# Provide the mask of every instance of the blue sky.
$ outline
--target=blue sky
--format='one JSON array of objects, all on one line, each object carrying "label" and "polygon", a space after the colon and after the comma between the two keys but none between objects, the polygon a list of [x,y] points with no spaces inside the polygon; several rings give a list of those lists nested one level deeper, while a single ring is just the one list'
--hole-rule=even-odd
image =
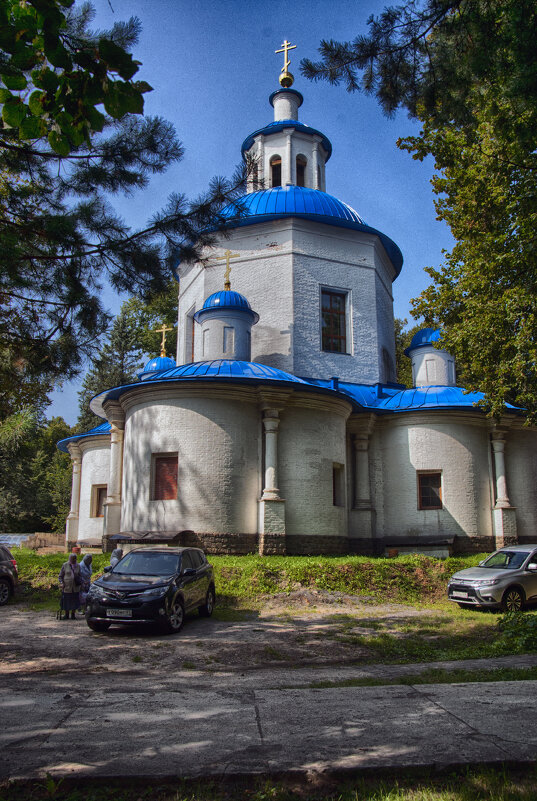
[{"label": "blue sky", "polygon": [[[436,220],[431,185],[432,161],[419,162],[395,146],[398,137],[418,133],[419,127],[402,111],[390,120],[383,115],[374,98],[322,83],[310,83],[300,76],[299,62],[302,57],[315,58],[321,38],[348,40],[366,31],[369,14],[378,14],[386,4],[377,0],[288,1],[278,0],[199,0],[195,4],[181,0],[92,0],[96,11],[94,28],[103,28],[136,15],[143,25],[140,40],[133,52],[142,65],[138,77],[152,84],[154,91],[146,95],[146,114],[159,115],[173,122],[186,151],[184,159],[153,180],[148,188],[133,197],[114,199],[114,206],[132,226],[140,226],[164,204],[169,194],[178,191],[195,198],[215,175],[230,175],[240,159],[240,145],[246,136],[274,119],[268,97],[277,87],[283,56],[274,54],[286,37],[298,49],[291,51],[291,71],[295,76],[294,87],[305,96],[299,119],[325,133],[333,144],[333,154],[327,166],[327,191],[355,208],[367,223],[396,240],[404,255],[403,271],[394,284],[395,315],[409,318],[410,301],[429,281],[422,268],[441,264],[443,250],[453,245],[448,227]],[[78,416],[77,381],[55,392],[47,416],[61,415],[71,424]],[[104,299],[111,312],[119,311],[120,299],[107,292]]]}]

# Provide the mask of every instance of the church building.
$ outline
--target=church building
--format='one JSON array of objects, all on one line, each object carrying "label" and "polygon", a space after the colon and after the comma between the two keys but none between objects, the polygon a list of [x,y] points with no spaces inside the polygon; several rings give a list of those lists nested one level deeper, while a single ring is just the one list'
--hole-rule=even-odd
[{"label": "church building", "polygon": [[392,287],[403,266],[402,253],[388,235],[367,224],[352,207],[327,192],[332,145],[325,134],[298,119],[304,97],[292,87],[286,51],[280,86],[269,98],[274,119],[245,138],[241,151],[254,165],[244,197],[225,210],[229,229],[199,262],[178,264],[178,344],[175,362],[163,352],[144,367],[135,383],[106,390],[92,400],[91,408],[104,422],[91,431],[61,441],[58,448],[70,454],[73,465],[72,497],[66,532],[67,543],[159,542],[198,545],[210,553],[369,554],[411,550],[437,554],[491,550],[509,543],[534,541],[537,524],[537,438],[512,407],[499,423],[486,417],[477,404],[483,395],[457,388],[454,360],[441,346],[440,332],[425,328],[414,337],[406,355],[412,360],[413,388],[396,385]]}]

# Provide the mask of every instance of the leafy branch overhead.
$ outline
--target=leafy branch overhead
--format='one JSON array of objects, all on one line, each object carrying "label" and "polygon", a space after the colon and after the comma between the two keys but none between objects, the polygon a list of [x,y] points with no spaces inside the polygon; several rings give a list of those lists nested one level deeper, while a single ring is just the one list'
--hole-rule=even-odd
[{"label": "leafy branch overhead", "polygon": [[179,191],[171,195],[162,209],[154,209],[145,225],[135,230],[115,212],[111,204],[112,196],[146,189],[151,178],[182,158],[183,150],[172,125],[159,117],[142,116],[144,95],[152,87],[137,79],[139,64],[130,53],[141,29],[137,19],[117,24],[108,32],[93,32],[90,27],[94,12],[88,3],[73,7],[70,0],[0,0],[0,74],[2,78],[0,143],[0,419],[28,401],[33,390],[35,403],[43,402],[52,386],[75,375],[84,359],[89,357],[111,321],[102,301],[102,288],[108,284],[117,292],[147,298],[167,287],[175,262],[198,258],[202,247],[213,242],[224,221],[219,211],[242,192],[244,175],[241,169],[229,180],[216,177],[202,196],[189,202]]},{"label": "leafy branch overhead", "polygon": [[399,140],[398,145],[419,161],[432,154],[437,172],[432,180],[437,216],[448,224],[457,243],[439,268],[425,268],[434,281],[414,302],[414,314],[443,329],[443,346],[453,352],[464,373],[465,387],[485,391],[487,412],[499,418],[508,402],[525,408],[528,422],[537,422],[537,251],[534,243],[537,220],[537,153],[534,146],[537,127],[537,7],[534,0],[409,0],[400,6],[387,8],[378,18],[370,18],[368,33],[348,42],[323,41],[320,48],[321,60],[301,62],[305,75],[373,94],[388,115],[403,107],[423,125],[418,135]]},{"label": "leafy branch overhead", "polygon": [[[84,143],[91,146],[91,133],[103,131],[106,117],[98,107],[104,105],[104,111],[114,119],[120,119],[127,113],[142,114],[144,106],[143,94],[153,88],[143,81],[131,81],[138,71],[138,62],[114,40],[123,38],[124,26],[116,26],[108,36],[88,36],[69,24],[68,10],[75,0],[6,0],[0,6],[0,68],[3,87],[0,91],[3,124],[17,132],[20,140],[47,139],[52,151],[63,156]],[[128,26],[133,31],[139,29],[139,21],[132,17]]]}]

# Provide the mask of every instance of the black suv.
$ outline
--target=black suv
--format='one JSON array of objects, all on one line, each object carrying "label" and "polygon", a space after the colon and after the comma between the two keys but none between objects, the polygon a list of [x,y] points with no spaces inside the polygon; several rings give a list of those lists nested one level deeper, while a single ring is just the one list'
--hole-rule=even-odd
[{"label": "black suv", "polygon": [[13,595],[18,584],[18,571],[16,561],[7,547],[0,544],[0,606],[7,604],[9,597]]},{"label": "black suv", "polygon": [[173,633],[181,630],[186,612],[197,609],[202,616],[209,617],[213,611],[215,600],[215,590],[213,568],[208,562],[202,550],[191,548],[164,547],[134,549],[127,554],[113,567],[105,567],[105,574],[93,583],[87,596],[86,619],[88,626],[94,631],[105,631],[114,623],[159,623],[164,630]]}]

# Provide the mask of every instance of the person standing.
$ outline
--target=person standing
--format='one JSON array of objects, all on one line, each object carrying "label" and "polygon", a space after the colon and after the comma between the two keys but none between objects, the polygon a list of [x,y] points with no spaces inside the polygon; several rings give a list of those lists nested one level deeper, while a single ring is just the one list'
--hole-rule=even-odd
[{"label": "person standing", "polygon": [[77,563],[77,559],[76,554],[71,553],[68,560],[62,565],[59,576],[59,584],[62,591],[61,602],[61,608],[65,613],[64,619],[75,619],[75,612],[79,605],[79,596],[81,584],[80,567]]},{"label": "person standing", "polygon": [[81,607],[85,606],[87,595],[91,584],[92,566],[92,554],[85,554],[79,566],[80,570],[81,587],[80,592],[80,605]]}]

